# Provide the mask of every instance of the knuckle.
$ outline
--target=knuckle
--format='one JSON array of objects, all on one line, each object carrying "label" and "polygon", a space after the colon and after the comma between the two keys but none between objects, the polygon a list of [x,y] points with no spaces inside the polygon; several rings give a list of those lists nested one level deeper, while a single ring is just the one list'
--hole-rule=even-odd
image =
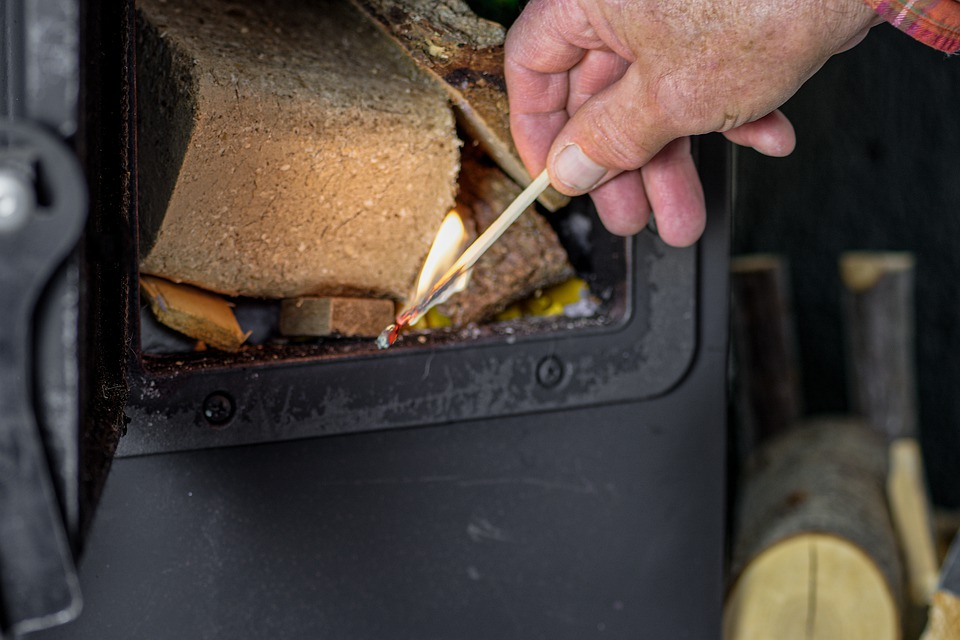
[{"label": "knuckle", "polygon": [[674,133],[674,137],[700,134],[717,131],[724,132],[735,128],[749,121],[749,116],[742,111],[735,96],[727,95],[728,92],[716,92],[716,83],[695,82],[683,75],[667,75],[658,79],[654,86],[655,102],[666,127]]}]

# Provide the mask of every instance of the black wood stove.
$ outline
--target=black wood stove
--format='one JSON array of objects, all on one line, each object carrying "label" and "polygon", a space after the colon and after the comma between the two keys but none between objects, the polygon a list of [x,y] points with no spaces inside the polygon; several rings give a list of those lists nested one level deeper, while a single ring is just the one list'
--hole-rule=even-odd
[{"label": "black wood stove", "polygon": [[[265,344],[238,354],[150,352],[137,289],[135,92],[132,80],[132,8],[129,3],[83,3],[66,1],[10,8],[3,35],[17,38],[19,55],[5,54],[23,82],[6,82],[5,97],[79,81],[80,92],[61,91],[65,108],[50,115],[51,100],[7,101],[7,119],[0,127],[0,178],[11,175],[33,190],[22,224],[0,225],[0,300],[11,309],[0,344],[0,420],[0,620],[3,637],[92,639],[281,638],[404,639],[710,638],[720,636],[723,561],[729,150],[718,136],[701,139],[696,146],[709,212],[708,229],[698,246],[682,250],[666,247],[651,229],[628,241],[607,236],[583,201],[566,214],[593,225],[575,265],[606,301],[601,320],[522,320],[464,331],[407,336],[395,348],[379,353],[372,341],[344,340],[313,344]],[[37,21],[63,28],[64,56],[75,65],[39,84],[31,73],[46,64],[28,30]],[[89,218],[76,251],[68,253],[89,200]],[[26,258],[43,254],[40,267]]]}]

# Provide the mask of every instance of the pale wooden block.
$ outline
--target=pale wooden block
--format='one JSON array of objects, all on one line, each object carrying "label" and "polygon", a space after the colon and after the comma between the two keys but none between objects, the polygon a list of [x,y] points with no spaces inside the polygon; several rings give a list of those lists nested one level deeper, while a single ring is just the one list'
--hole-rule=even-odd
[{"label": "pale wooden block", "polygon": [[360,337],[375,337],[388,325],[394,321],[395,305],[391,300],[332,297],[301,297],[282,301],[280,318],[280,333],[289,336],[304,336],[317,337],[333,335]]},{"label": "pale wooden block", "polygon": [[138,153],[141,271],[230,295],[284,299],[305,295],[402,298],[407,296],[442,218],[454,205],[460,144],[446,93],[347,1],[327,0],[300,3],[220,2],[216,0],[139,0],[137,32]]}]

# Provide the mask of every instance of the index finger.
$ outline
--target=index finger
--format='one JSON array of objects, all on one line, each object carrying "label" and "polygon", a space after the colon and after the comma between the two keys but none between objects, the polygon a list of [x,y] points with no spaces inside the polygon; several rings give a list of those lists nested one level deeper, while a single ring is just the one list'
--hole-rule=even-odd
[{"label": "index finger", "polygon": [[508,32],[505,44],[505,70],[510,110],[511,131],[520,156],[532,174],[537,174],[544,168],[548,151],[557,133],[562,129],[568,118],[566,109],[570,86],[568,72],[585,56],[585,49],[575,36],[590,28],[584,17],[579,25],[575,16],[568,11],[561,11],[562,3],[533,0],[526,8]]}]

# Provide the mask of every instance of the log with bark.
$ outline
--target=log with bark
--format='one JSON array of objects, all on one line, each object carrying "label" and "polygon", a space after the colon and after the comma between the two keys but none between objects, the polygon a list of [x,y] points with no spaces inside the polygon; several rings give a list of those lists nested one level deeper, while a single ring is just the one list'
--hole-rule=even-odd
[{"label": "log with bark", "polygon": [[460,146],[446,92],[350,3],[337,0],[221,3],[214,0],[144,0],[137,3],[137,74],[140,253],[142,271],[233,295],[286,298],[312,294],[403,299],[408,293],[441,219],[454,205]]},{"label": "log with bark", "polygon": [[[531,178],[518,155],[510,133],[509,110],[504,73],[504,32],[503,26],[477,17],[463,0],[353,0],[423,68],[436,77],[448,92],[457,112],[458,120],[468,136],[479,143],[490,157],[512,178],[523,186],[529,185]],[[566,204],[570,199],[549,187],[538,199],[548,210],[555,211]]]},{"label": "log with bark", "polygon": [[844,308],[852,408],[892,440],[902,437],[914,437],[917,432],[916,391],[914,368],[914,343],[915,337],[913,311],[914,261],[912,254],[898,252],[852,252],[841,255],[839,269],[844,288]]},{"label": "log with bark", "polygon": [[885,497],[887,460],[886,441],[858,419],[825,418],[790,429],[758,450],[747,468],[736,516],[734,549],[731,570],[735,580],[725,606],[724,629],[727,640],[801,637],[815,639],[869,638],[879,640],[899,638],[902,570]]},{"label": "log with bark", "polygon": [[783,257],[771,254],[754,254],[734,257],[731,261],[731,325],[736,367],[737,395],[737,442],[741,460],[763,442],[793,426],[801,414],[800,378],[787,265]]},{"label": "log with bark", "polygon": [[[565,250],[548,222],[531,206],[480,259],[473,269],[468,287],[439,307],[440,313],[450,318],[454,328],[488,320],[514,302],[527,298],[539,290],[569,279],[575,275]],[[464,154],[457,208],[467,227],[472,230],[471,237],[475,237],[484,231],[520,193],[521,189],[498,168],[468,149]]]},{"label": "log with bark", "polygon": [[889,439],[889,466],[888,491],[891,510],[905,561],[912,628],[919,624],[936,588],[937,566],[931,514],[919,441],[914,354],[914,257],[905,252],[850,252],[841,257],[840,270],[844,287],[844,308],[849,358],[851,401],[855,411],[866,418],[868,423]]}]

